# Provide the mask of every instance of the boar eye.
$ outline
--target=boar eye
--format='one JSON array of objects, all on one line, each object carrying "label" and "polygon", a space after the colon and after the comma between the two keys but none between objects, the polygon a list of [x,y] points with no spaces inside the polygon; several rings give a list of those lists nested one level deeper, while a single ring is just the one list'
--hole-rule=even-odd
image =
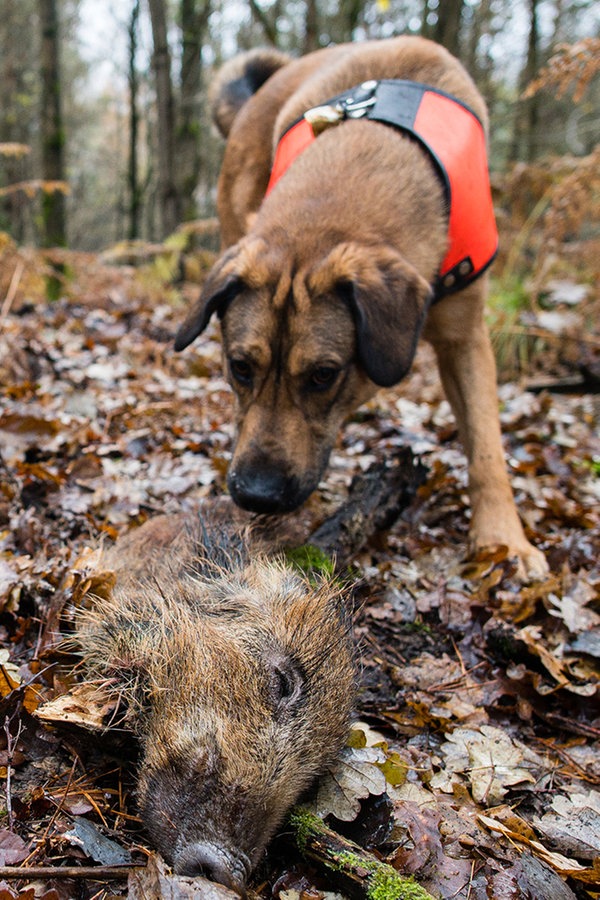
[{"label": "boar eye", "polygon": [[278,712],[288,711],[294,708],[302,695],[303,679],[301,671],[289,660],[281,660],[273,665],[271,671],[271,690],[274,706]]},{"label": "boar eye", "polygon": [[233,358],[229,360],[230,371],[235,381],[245,386],[250,386],[252,383],[252,377],[253,373],[251,364],[246,359],[237,359]]}]

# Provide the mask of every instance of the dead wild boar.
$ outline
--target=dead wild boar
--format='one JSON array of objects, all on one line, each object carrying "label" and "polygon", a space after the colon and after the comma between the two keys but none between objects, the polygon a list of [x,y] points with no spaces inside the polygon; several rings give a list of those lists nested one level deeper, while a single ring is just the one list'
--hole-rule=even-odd
[{"label": "dead wild boar", "polygon": [[82,613],[77,632],[88,677],[119,693],[128,710],[128,721],[140,740],[139,799],[141,814],[151,840],[179,875],[204,875],[244,894],[246,880],[289,808],[338,752],[347,734],[353,700],[355,671],[348,621],[339,589],[327,580],[316,586],[275,556],[267,555],[250,533],[217,525],[209,527],[194,513],[154,518],[117,544],[104,561],[117,572],[117,581],[111,598]]}]

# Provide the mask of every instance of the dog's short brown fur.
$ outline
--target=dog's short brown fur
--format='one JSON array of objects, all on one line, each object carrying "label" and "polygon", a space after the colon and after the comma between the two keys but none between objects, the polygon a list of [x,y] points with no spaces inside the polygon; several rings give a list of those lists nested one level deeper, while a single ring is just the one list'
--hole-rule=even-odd
[{"label": "dog's short brown fur", "polygon": [[347,415],[381,386],[395,385],[409,370],[420,332],[434,346],[444,386],[453,408],[468,459],[472,541],[475,547],[504,542],[518,558],[522,576],[541,577],[547,569],[543,555],[527,541],[517,514],[504,463],[498,417],[494,358],[483,316],[487,277],[427,309],[430,291],[447,249],[447,225],[442,187],[428,155],[414,141],[393,127],[366,119],[347,121],[325,131],[296,159],[265,200],[274,148],[284,130],[307,110],[368,79],[397,78],[418,81],[446,91],[469,105],[488,127],[485,103],[460,63],[441,47],[418,37],[403,37],[323,49],[293,62],[269,51],[252,51],[231,62],[219,75],[212,95],[215,119],[229,135],[217,194],[224,251],[208,277],[199,301],[177,334],[176,347],[183,348],[204,329],[214,311],[221,317],[225,360],[236,397],[238,436],[227,482],[235,502],[249,509],[286,512],[300,505],[315,488],[325,468],[338,428]]}]

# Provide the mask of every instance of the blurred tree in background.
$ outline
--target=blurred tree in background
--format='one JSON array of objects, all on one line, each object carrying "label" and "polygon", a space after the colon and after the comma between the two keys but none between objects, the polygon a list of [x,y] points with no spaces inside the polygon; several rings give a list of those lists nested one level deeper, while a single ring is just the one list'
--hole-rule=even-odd
[{"label": "blurred tree in background", "polygon": [[[240,49],[269,43],[296,55],[333,42],[391,36],[405,33],[420,34],[443,43],[465,63],[488,101],[492,120],[491,161],[493,171],[503,175],[516,165],[536,166],[554,157],[588,157],[598,141],[599,80],[591,78],[584,96],[573,103],[573,90],[550,87],[525,96],[525,90],[561,44],[573,45],[600,34],[600,10],[592,0],[378,0],[129,0],[111,8],[100,0],[5,0],[0,28],[0,226],[21,243],[66,243],[76,249],[98,249],[123,238],[163,239],[181,222],[212,215],[222,144],[208,120],[207,89],[212,69]],[[54,33],[53,52],[61,67],[50,75],[41,35]],[[68,222],[64,220],[62,193],[48,191],[49,182],[64,179],[69,183]],[[29,152],[8,152],[14,145],[29,148]],[[50,225],[50,210],[59,224]]]},{"label": "blurred tree in background", "polygon": [[[49,184],[65,181],[65,163],[64,159],[65,137],[62,109],[61,48],[61,35],[58,15],[57,0],[38,0],[38,12],[41,32],[40,49],[40,84],[41,88],[39,121],[42,177],[44,182]],[[42,243],[47,247],[66,245],[66,211],[65,198],[62,191],[50,189],[42,192]]]}]

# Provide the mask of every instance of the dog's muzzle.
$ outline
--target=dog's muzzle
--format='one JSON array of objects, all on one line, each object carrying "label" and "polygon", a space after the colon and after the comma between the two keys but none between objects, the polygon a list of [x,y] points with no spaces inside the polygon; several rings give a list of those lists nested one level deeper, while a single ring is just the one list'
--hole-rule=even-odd
[{"label": "dog's muzzle", "polygon": [[230,469],[227,478],[228,487],[232,498],[237,505],[249,511],[268,514],[289,512],[299,507],[311,493],[315,485],[305,488],[296,476],[289,476],[269,463],[262,465],[251,465]]}]

